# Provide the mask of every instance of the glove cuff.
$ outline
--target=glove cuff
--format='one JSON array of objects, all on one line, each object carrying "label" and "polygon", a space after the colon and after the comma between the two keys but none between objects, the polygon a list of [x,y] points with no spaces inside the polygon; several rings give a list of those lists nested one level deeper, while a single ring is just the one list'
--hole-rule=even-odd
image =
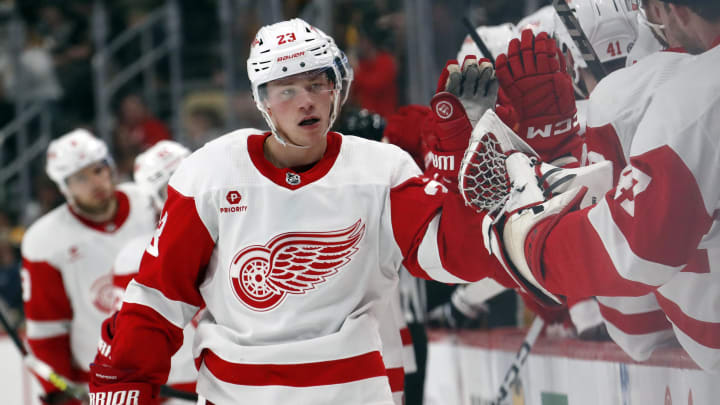
[{"label": "glove cuff", "polygon": [[540,280],[544,280],[544,273],[542,265],[542,254],[545,241],[549,233],[563,216],[572,210],[577,208],[587,191],[586,187],[578,187],[557,196],[541,204],[523,208],[508,216],[503,226],[503,249],[499,250],[503,256],[501,261],[511,277],[542,304],[546,305],[561,304],[562,300],[545,288]]},{"label": "glove cuff", "polygon": [[429,148],[435,151],[444,152],[463,151],[467,148],[469,139],[472,131],[472,127],[462,104],[458,98],[449,92],[439,92],[431,99],[431,107],[435,124],[435,145],[428,144]]},{"label": "glove cuff", "polygon": [[547,161],[551,161],[560,156],[571,154],[578,158],[581,154],[582,144],[582,140],[579,135],[580,127],[577,116],[576,110],[572,110],[572,114],[560,116],[556,115],[524,120],[521,121],[519,127],[519,135],[524,140]]},{"label": "glove cuff", "polygon": [[159,391],[159,387],[149,383],[127,381],[136,377],[134,371],[119,370],[107,365],[94,363],[90,365],[90,405],[113,404],[122,404],[155,405],[159,404],[158,395]]},{"label": "glove cuff", "polygon": [[154,393],[156,389],[152,384],[146,383],[119,383],[115,384],[105,385],[98,387],[91,384],[89,397],[90,401],[90,405],[106,405],[111,404],[116,405],[157,405],[161,402]]}]

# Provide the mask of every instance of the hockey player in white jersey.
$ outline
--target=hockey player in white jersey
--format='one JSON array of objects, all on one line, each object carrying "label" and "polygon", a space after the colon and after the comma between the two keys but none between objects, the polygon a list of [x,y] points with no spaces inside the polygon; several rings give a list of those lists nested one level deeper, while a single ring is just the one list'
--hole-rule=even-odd
[{"label": "hockey player in white jersey", "polygon": [[[152,198],[154,208],[160,213],[167,197],[167,185],[170,177],[178,167],[184,158],[190,155],[191,151],[175,141],[162,140],[157,143],[147,150],[136,157],[134,164],[134,182]],[[145,234],[137,236],[128,242],[119,253],[114,262],[112,274],[112,282],[115,293],[115,311],[119,310],[125,290],[130,281],[136,276],[139,269],[143,253],[153,237],[155,231],[151,231]],[[183,330],[184,338],[182,347],[172,356],[170,372],[166,384],[173,388],[188,392],[194,392],[197,374],[192,353],[192,343],[195,332],[195,324],[191,321]],[[183,404],[188,402],[178,399],[165,400],[164,404]],[[107,342],[100,342],[101,349],[107,346]]]},{"label": "hockey player in white jersey", "polygon": [[[218,138],[187,158],[171,178],[160,224],[142,259],[139,275],[128,285],[118,317],[106,320],[110,347],[98,355],[91,369],[91,400],[125,404],[131,398],[141,404],[156,404],[158,387],[167,376],[170,358],[182,342],[182,329],[201,305],[207,305],[198,325],[193,353],[199,366],[197,389],[203,403],[224,404],[243,402],[269,404],[301,403],[394,404],[381,351],[376,311],[388,307],[401,263],[413,274],[448,282],[472,282],[499,270],[496,259],[470,246],[482,241],[481,216],[464,206],[451,181],[446,184],[423,177],[411,157],[394,146],[328,132],[340,105],[341,80],[326,39],[303,20],[294,19],[261,28],[252,44],[247,66],[255,101],[272,131],[240,130]],[[457,127],[472,128],[471,122],[495,104],[497,86],[490,65],[473,65],[464,72],[468,89],[462,101],[448,92],[437,111]],[[447,151],[447,132],[438,134],[434,146],[445,156],[443,168],[451,180],[458,177],[456,164],[465,147]]]},{"label": "hockey player in white jersey", "polygon": [[[152,231],[155,214],[149,197],[133,185],[121,185],[116,188],[113,183],[113,164],[105,144],[84,129],[77,129],[51,142],[47,151],[47,174],[56,183],[67,202],[36,221],[27,231],[22,242],[23,267],[22,272],[24,306],[27,319],[27,342],[33,355],[48,364],[62,376],[79,383],[87,383],[89,362],[94,358],[102,322],[112,310],[112,260],[127,241],[138,235]],[[48,402],[62,400],[62,394],[48,382],[41,380]]]},{"label": "hockey player in white jersey", "polygon": [[[718,288],[714,257],[720,248],[717,235],[717,210],[720,193],[717,189],[718,155],[717,138],[712,136],[712,129],[718,126],[720,84],[716,72],[720,40],[720,6],[715,2],[702,0],[680,1],[664,0],[664,25],[670,37],[675,38],[688,50],[709,50],[695,58],[669,54],[661,57],[679,60],[646,66],[650,94],[645,98],[630,87],[631,96],[641,98],[635,106],[643,109],[635,130],[627,139],[628,148],[619,147],[628,163],[613,187],[597,204],[578,210],[577,203],[587,188],[575,188],[545,201],[527,198],[536,188],[512,174],[511,179],[530,186],[521,191],[517,188],[510,203],[533,208],[517,210],[503,219],[503,249],[494,251],[509,260],[507,270],[535,286],[547,297],[589,296],[638,296],[653,293],[662,312],[670,322],[677,338],[693,359],[705,370],[720,371],[720,343],[714,330],[718,329],[720,309],[717,305]],[[653,311],[651,307],[637,305],[624,315]],[[625,109],[609,124],[613,126],[624,122]],[[638,81],[646,71],[634,76]]]}]

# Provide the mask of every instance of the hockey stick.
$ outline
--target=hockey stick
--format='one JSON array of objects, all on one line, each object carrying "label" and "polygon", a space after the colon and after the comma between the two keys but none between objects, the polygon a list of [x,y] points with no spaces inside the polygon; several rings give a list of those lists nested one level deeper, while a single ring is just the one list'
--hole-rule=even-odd
[{"label": "hockey stick", "polygon": [[553,0],[553,6],[569,33],[572,39],[579,49],[590,71],[598,82],[607,75],[606,71],[582,29],[573,11],[569,6],[566,0]]},{"label": "hockey stick", "polygon": [[46,380],[61,391],[76,399],[82,400],[87,398],[87,393],[85,389],[71,382],[56,372],[47,364],[29,353],[24,346],[16,330],[11,327],[4,314],[0,310],[0,322],[23,357],[23,361],[30,370],[34,371],[37,375]]},{"label": "hockey stick", "polygon": [[170,386],[166,385],[162,385],[160,388],[160,396],[166,398],[173,398],[191,401],[196,402],[198,401],[198,396],[196,393],[175,389]]},{"label": "hockey stick", "polygon": [[[466,29],[478,48],[482,53],[485,58],[489,59],[492,64],[495,65],[495,59],[491,52],[477,32],[468,18],[465,15],[461,20]],[[463,61],[457,61],[461,63]]]},{"label": "hockey stick", "polygon": [[[23,357],[23,361],[29,369],[36,373],[41,378],[48,381],[61,391],[76,399],[83,400],[87,398],[88,392],[82,387],[69,381],[64,377],[57,373],[47,364],[34,356],[27,351],[16,330],[12,328],[2,311],[0,311],[0,322]],[[196,393],[178,390],[163,384],[160,388],[160,396],[166,398],[175,398],[193,401],[197,402],[198,398]]]},{"label": "hockey stick", "polygon": [[522,367],[526,361],[531,349],[536,341],[544,326],[544,322],[541,317],[536,316],[532,323],[520,348],[516,354],[515,358],[505,375],[503,382],[500,387],[497,398],[492,404],[495,405],[502,405],[506,399],[511,386],[517,378]]}]

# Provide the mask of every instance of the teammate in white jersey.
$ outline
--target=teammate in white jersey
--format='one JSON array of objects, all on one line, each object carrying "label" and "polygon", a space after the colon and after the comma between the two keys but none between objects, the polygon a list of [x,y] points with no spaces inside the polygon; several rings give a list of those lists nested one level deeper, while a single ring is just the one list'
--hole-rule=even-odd
[{"label": "teammate in white jersey", "polygon": [[[576,211],[577,200],[585,190],[577,189],[560,194],[537,207],[512,213],[503,224],[505,236],[502,242],[512,264],[508,269],[556,298],[560,296],[638,296],[653,293],[664,315],[671,323],[676,337],[694,360],[705,370],[720,371],[720,341],[716,332],[720,323],[718,275],[714,258],[720,250],[717,228],[717,212],[720,202],[717,137],[713,136],[712,128],[718,127],[720,82],[716,73],[720,45],[720,5],[714,1],[698,0],[677,1],[666,0],[664,5],[663,24],[669,35],[692,52],[710,49],[697,57],[688,57],[659,66],[648,82],[655,87],[634,107],[643,109],[627,147],[628,163],[615,185],[598,204]],[[515,203],[532,203],[527,197],[532,187],[517,194]],[[649,312],[650,307],[638,305],[628,313]],[[663,79],[663,69],[672,75]],[[630,112],[621,110],[619,117]]]},{"label": "teammate in white jersey", "polygon": [[[152,198],[156,213],[160,213],[167,197],[167,186],[169,179],[185,157],[190,155],[191,151],[175,141],[162,140],[157,143],[147,150],[136,157],[134,167],[134,182]],[[112,281],[115,292],[116,311],[120,309],[124,292],[128,284],[137,274],[144,251],[155,233],[151,231],[145,234],[135,237],[126,244],[117,256],[114,262],[112,276]],[[184,337],[183,346],[172,356],[170,372],[166,384],[176,389],[188,392],[194,392],[197,374],[192,353],[192,343],[195,332],[195,324],[191,322],[183,330]],[[168,405],[188,403],[178,398],[163,402]]]},{"label": "teammate in white jersey", "polygon": [[[28,230],[22,242],[23,267],[22,272],[24,305],[27,318],[27,340],[31,352],[69,380],[85,384],[88,380],[88,367],[95,354],[102,321],[112,311],[112,291],[111,274],[112,260],[126,242],[135,236],[152,231],[155,214],[149,197],[133,185],[114,186],[112,161],[105,144],[83,129],[77,129],[51,142],[47,152],[47,173],[68,201],[36,221]],[[41,380],[49,401],[58,400],[61,395],[49,382]]]},{"label": "teammate in white jersey", "polygon": [[[201,305],[207,306],[197,328],[193,353],[199,366],[197,389],[203,403],[226,404],[242,402],[269,404],[303,403],[394,404],[382,355],[377,312],[389,308],[401,263],[413,274],[448,282],[473,282],[499,269],[496,259],[471,247],[482,240],[482,216],[467,208],[452,186],[457,174],[457,155],[442,154],[448,184],[422,177],[410,155],[393,146],[328,131],[339,110],[342,81],[325,37],[302,20],[294,19],[261,28],[252,44],[247,65],[255,102],[272,130],[266,133],[251,129],[235,131],[210,143],[184,160],[171,179],[160,224],[142,259],[139,275],[128,285],[120,313],[104,325],[111,343],[91,367],[91,401],[122,404],[137,399],[139,404],[157,404],[158,387],[168,375],[170,357],[182,343],[182,329]],[[495,104],[497,86],[489,64],[474,64],[448,81],[455,86],[463,74],[468,90],[461,101],[449,92],[436,106],[444,119],[471,129],[471,122]],[[463,132],[463,140],[447,139],[447,132],[436,134],[438,153],[463,153],[464,147],[449,152],[447,142],[467,143],[469,131]]]}]

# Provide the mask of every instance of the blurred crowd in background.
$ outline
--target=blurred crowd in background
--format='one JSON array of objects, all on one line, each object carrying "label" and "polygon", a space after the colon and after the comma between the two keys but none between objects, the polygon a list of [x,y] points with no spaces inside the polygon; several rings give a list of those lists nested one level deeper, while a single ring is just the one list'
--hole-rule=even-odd
[{"label": "blurred crowd in background", "polygon": [[[21,88],[24,101],[45,101],[53,113],[52,135],[56,137],[78,126],[96,130],[92,64],[94,48],[91,37],[94,0],[0,0],[0,115],[0,129],[17,116],[17,89]],[[378,140],[382,137],[384,118],[411,102],[408,78],[415,66],[408,62],[406,0],[338,0],[322,2],[331,5],[332,23],[329,32],[347,54],[356,74],[349,100],[336,124],[339,131]],[[219,0],[179,1],[182,24],[182,140],[193,150],[231,129],[227,115],[225,86],[230,74],[234,74],[238,85],[232,104],[236,118],[233,126],[264,128],[264,123],[253,102],[245,70],[245,63],[252,38],[262,24],[258,6],[264,0],[237,0],[233,34],[236,57],[236,72],[226,72],[222,64]],[[22,321],[22,306],[19,249],[24,230],[35,220],[64,201],[43,170],[44,158],[42,154],[33,164],[31,203],[18,207],[6,198],[0,198],[0,310],[10,315],[16,324]],[[161,139],[180,139],[171,131],[169,103],[162,96],[157,104],[144,99],[139,79],[124,86],[113,99],[112,145],[119,182],[131,180],[134,157]],[[467,15],[475,26],[519,21],[524,15],[549,1],[455,0],[431,0],[431,26],[422,29],[432,30],[434,40],[430,52],[437,78],[447,59],[454,59],[467,33],[459,19]],[[154,9],[163,4],[163,0],[119,0],[104,2],[109,16],[108,39],[113,38],[139,22]],[[8,23],[14,12],[24,22],[25,44],[19,53],[19,62],[24,74],[24,84],[17,86],[11,65]],[[281,2],[283,18],[299,16],[312,23],[318,4],[309,0],[286,0]],[[437,286],[429,289],[429,306],[446,301],[453,286]],[[140,46],[126,46],[116,56],[115,64],[129,63],[140,57]],[[169,72],[161,66],[156,77],[159,92],[167,92]],[[0,153],[8,162],[17,147],[10,140],[0,144]],[[502,311],[494,311],[497,320],[486,320],[481,326],[507,324]],[[513,292],[499,298],[508,311],[515,311]]]}]

